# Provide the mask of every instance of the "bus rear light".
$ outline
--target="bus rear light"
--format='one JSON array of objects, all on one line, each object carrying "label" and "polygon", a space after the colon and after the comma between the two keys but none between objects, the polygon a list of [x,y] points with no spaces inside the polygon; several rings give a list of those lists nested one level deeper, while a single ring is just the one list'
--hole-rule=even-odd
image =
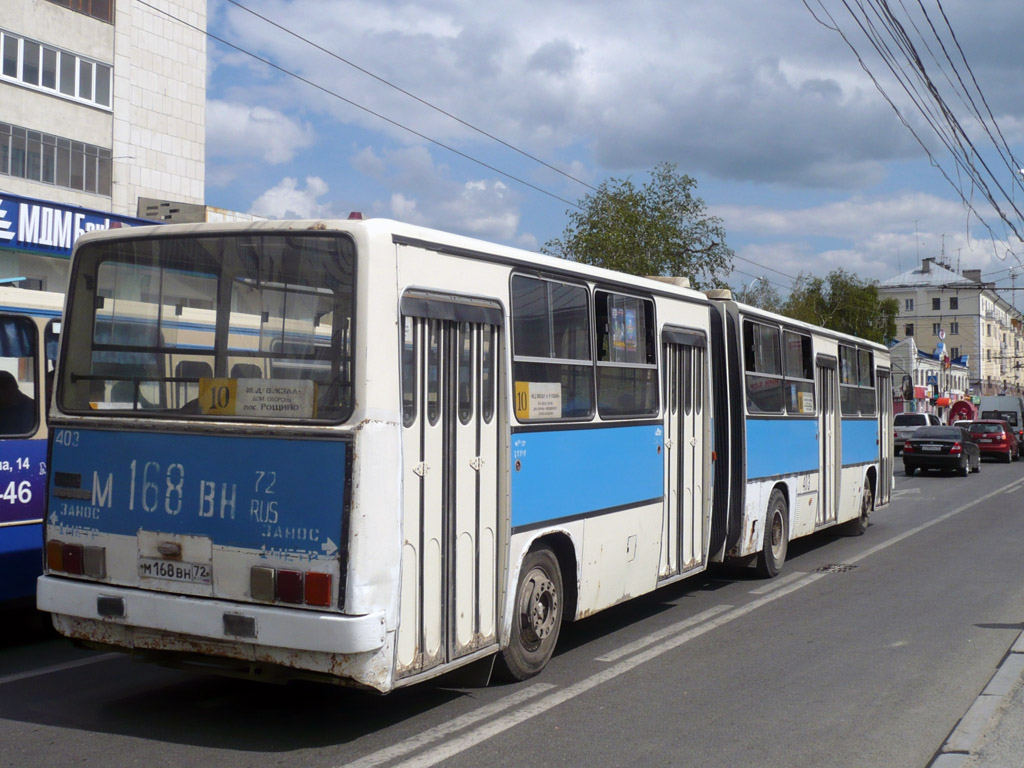
[{"label": "bus rear light", "polygon": [[276,572],[274,568],[260,567],[252,567],[250,573],[250,594],[253,599],[265,602],[274,602],[276,595]]},{"label": "bus rear light", "polygon": [[309,605],[325,607],[330,605],[331,601],[331,574],[327,573],[310,572],[305,575],[305,589],[304,591],[305,603]]},{"label": "bus rear light", "polygon": [[277,599],[282,602],[297,604],[303,603],[303,572],[299,571],[285,570],[279,570],[277,573]]},{"label": "bus rear light", "polygon": [[54,540],[49,540],[46,544],[46,558],[48,570],[58,572],[63,571],[63,546],[62,542]]},{"label": "bus rear light", "polygon": [[252,599],[264,602],[279,602],[293,604],[304,604],[326,608],[331,605],[333,579],[331,573],[311,572],[307,573],[295,570],[276,569],[268,567],[254,566],[250,570],[250,595]]},{"label": "bus rear light", "polygon": [[76,544],[63,544],[62,560],[63,572],[74,575],[84,575],[83,546]]},{"label": "bus rear light", "polygon": [[55,540],[49,540],[46,544],[46,557],[47,569],[52,572],[59,572],[74,575],[83,575],[91,578],[102,579],[106,577],[105,556],[105,548],[66,543]]},{"label": "bus rear light", "polygon": [[92,546],[87,546],[83,548],[83,570],[85,575],[91,578],[102,579],[106,577],[105,564],[105,548]]}]

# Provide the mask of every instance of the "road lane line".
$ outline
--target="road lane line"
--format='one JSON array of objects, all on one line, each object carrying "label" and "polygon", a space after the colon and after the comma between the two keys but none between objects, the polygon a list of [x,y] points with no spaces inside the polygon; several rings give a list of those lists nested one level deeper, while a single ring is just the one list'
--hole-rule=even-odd
[{"label": "road lane line", "polygon": [[630,672],[637,667],[706,633],[745,615],[826,575],[822,573],[807,574],[799,581],[784,587],[747,605],[736,608],[709,621],[671,638],[564,689],[553,693],[529,704],[522,709],[485,724],[474,730],[402,763],[394,768],[429,768],[507,730],[572,699],[604,683]]},{"label": "road lane line", "polygon": [[766,584],[756,589],[750,590],[750,594],[758,594],[756,595],[766,594],[804,575],[807,572],[794,571],[784,576],[769,580]]},{"label": "road lane line", "polygon": [[345,763],[345,768],[372,768],[401,757],[457,731],[470,726],[483,719],[492,717],[502,711],[555,688],[553,684],[537,683],[491,704],[486,705],[437,727],[430,729],[391,746],[365,756],[353,762]]},{"label": "road lane line", "polygon": [[662,629],[636,641],[623,646],[618,649],[596,658],[598,662],[608,662],[617,660],[634,652],[642,649],[678,632],[700,623],[722,612],[734,607],[730,605],[719,605]]},{"label": "road lane line", "polygon": [[75,661],[71,661],[21,673],[14,674],[0,677],[0,685],[34,677],[40,676],[101,662],[124,656],[124,654],[118,653],[107,653],[101,655]]},{"label": "road lane line", "polygon": [[989,499],[1015,489],[1023,483],[1024,479],[1018,479],[1004,486],[920,525],[866,550],[859,555],[843,560],[847,564],[854,564],[872,555],[906,539],[913,535],[955,516]]},{"label": "road lane line", "polygon": [[[395,766],[395,768],[429,768],[556,707],[604,683],[630,672],[637,667],[713,630],[725,625],[829,575],[821,571],[803,575],[798,579],[744,605],[720,614],[706,622],[676,635],[579,682],[531,702],[521,709],[487,723]],[[856,563],[932,526],[944,521],[1014,487],[1024,483],[1022,478],[993,491],[953,510],[868,549],[859,555],[843,560],[848,564]]]}]

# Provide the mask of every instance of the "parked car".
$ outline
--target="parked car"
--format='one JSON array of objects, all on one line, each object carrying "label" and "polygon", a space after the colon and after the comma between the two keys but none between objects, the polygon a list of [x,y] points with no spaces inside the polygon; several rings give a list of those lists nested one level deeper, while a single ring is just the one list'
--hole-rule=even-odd
[{"label": "parked car", "polygon": [[970,432],[959,427],[945,426],[925,426],[917,429],[905,442],[903,448],[903,461],[906,474],[911,477],[917,469],[952,469],[965,478],[971,471],[980,472],[980,449]]},{"label": "parked car", "polygon": [[1002,420],[987,419],[973,421],[967,428],[978,444],[982,456],[998,457],[1007,462],[1020,460],[1020,443],[1012,428],[1007,422]]},{"label": "parked car", "polygon": [[895,414],[894,421],[894,455],[899,455],[907,438],[921,426],[940,426],[941,422],[935,415],[915,412]]}]

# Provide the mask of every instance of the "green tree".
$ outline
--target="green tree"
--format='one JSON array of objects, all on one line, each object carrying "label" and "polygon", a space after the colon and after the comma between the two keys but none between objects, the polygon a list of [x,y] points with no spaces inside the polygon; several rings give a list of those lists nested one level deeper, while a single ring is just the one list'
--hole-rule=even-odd
[{"label": "green tree", "polygon": [[758,277],[747,286],[733,292],[736,301],[776,313],[782,313],[784,303],[777,289],[765,277]]},{"label": "green tree", "polygon": [[696,180],[678,172],[674,164],[665,162],[654,166],[648,182],[639,188],[629,179],[609,179],[602,182],[595,193],[586,195],[579,203],[579,210],[569,211],[569,223],[561,236],[546,243],[542,252],[570,260],[643,276],[686,276],[695,288],[724,287],[723,276],[731,272],[733,252],[726,246],[724,228],[720,219],[707,214],[704,200],[694,195]]},{"label": "green tree", "polygon": [[830,272],[825,278],[800,274],[788,299],[782,309],[782,313],[793,318],[881,343],[886,343],[895,337],[899,304],[894,298],[882,299],[879,294],[877,281],[863,280],[840,268]]}]

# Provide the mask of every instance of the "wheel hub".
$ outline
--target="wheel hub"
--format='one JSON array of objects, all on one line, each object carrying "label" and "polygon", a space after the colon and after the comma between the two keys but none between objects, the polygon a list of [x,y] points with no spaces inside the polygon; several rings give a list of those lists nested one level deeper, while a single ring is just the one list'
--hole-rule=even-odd
[{"label": "wheel hub", "polygon": [[525,594],[520,613],[524,641],[532,643],[540,642],[555,630],[558,614],[558,598],[553,582],[542,572],[531,573],[529,578],[530,588]]}]

